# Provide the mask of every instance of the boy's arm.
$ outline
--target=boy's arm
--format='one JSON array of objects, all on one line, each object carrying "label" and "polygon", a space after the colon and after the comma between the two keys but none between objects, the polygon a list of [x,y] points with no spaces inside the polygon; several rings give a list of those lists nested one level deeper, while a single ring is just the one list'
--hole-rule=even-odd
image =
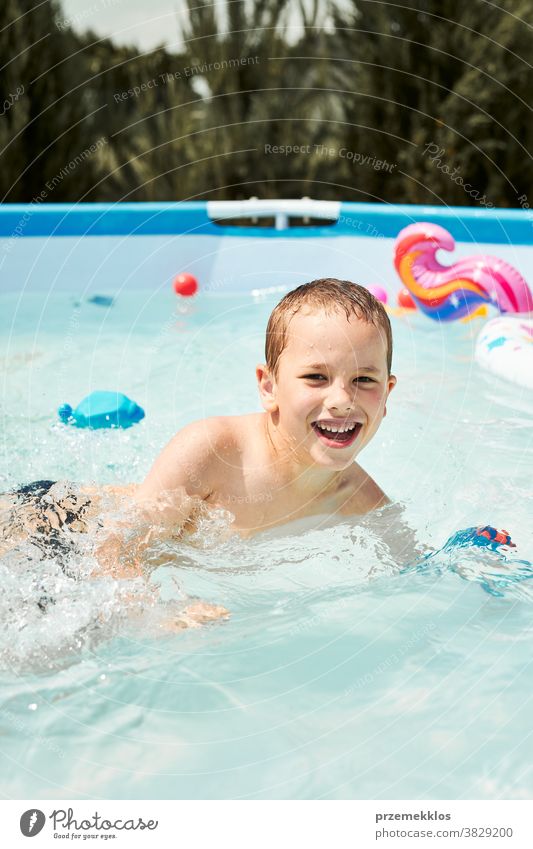
[{"label": "boy's arm", "polygon": [[130,501],[131,515],[119,516],[119,520],[109,529],[104,542],[98,547],[97,558],[104,571],[111,571],[118,577],[142,572],[142,557],[152,543],[178,534],[190,518],[195,508],[209,496],[213,489],[224,438],[224,429],[219,419],[210,419],[189,425],[176,434],[157,458],[144,482],[136,488]]},{"label": "boy's arm", "polygon": [[372,528],[379,533],[384,542],[388,545],[391,555],[401,569],[408,564],[422,561],[432,550],[418,540],[416,533],[405,520],[403,505],[391,501],[371,476],[357,464],[357,477],[354,482],[355,488],[351,496],[345,503],[341,512],[345,515],[357,516],[361,517],[368,516],[367,521]]},{"label": "boy's arm", "polygon": [[371,477],[358,466],[358,471],[362,474],[353,493],[343,506],[342,513],[354,516],[368,513],[373,530],[378,530],[384,542],[386,542],[392,555],[402,572],[422,568],[431,560],[443,552],[450,552],[475,546],[489,549],[505,556],[507,549],[516,547],[508,531],[504,530],[499,531],[491,526],[472,527],[458,531],[451,535],[443,546],[435,548],[419,540],[415,531],[405,520],[403,504],[391,502]]}]

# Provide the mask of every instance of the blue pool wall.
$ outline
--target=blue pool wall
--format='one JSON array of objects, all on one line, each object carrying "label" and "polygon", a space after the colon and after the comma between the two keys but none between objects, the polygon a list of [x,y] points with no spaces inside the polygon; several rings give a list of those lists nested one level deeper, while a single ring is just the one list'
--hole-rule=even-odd
[{"label": "blue pool wall", "polygon": [[320,276],[335,276],[366,284],[381,284],[393,295],[401,286],[392,264],[394,240],[401,228],[418,221],[434,222],[446,228],[456,240],[456,251],[439,256],[445,265],[471,254],[494,254],[511,263],[532,283],[533,279],[533,216],[530,210],[338,203],[338,220],[331,226],[276,228],[221,226],[210,219],[208,202],[174,203],[54,204],[0,204],[0,284],[2,291],[71,291],[83,296],[98,293],[117,295],[130,289],[159,290],[169,286],[175,274],[185,270],[197,275],[201,290],[223,295],[269,289],[287,289]]}]

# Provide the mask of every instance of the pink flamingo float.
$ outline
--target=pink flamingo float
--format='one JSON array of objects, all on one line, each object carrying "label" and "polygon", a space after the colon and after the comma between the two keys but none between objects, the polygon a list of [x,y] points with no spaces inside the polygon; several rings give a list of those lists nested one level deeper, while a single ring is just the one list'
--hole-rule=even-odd
[{"label": "pink flamingo float", "polygon": [[502,260],[489,255],[473,255],[450,266],[442,266],[436,258],[436,251],[440,249],[453,251],[456,243],[450,233],[438,225],[422,222],[409,225],[400,232],[395,243],[395,267],[401,279],[422,311],[434,320],[449,321],[471,316],[483,305],[491,303],[502,313],[520,313],[533,311],[533,297],[526,281],[514,267]]}]

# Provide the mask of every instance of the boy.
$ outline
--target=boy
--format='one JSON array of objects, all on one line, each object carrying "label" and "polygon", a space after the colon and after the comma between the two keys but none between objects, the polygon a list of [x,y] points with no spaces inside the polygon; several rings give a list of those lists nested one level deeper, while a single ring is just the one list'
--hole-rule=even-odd
[{"label": "boy", "polygon": [[[87,532],[90,520],[96,521],[104,535],[95,552],[101,570],[122,578],[145,571],[144,555],[153,541],[193,528],[196,511],[205,505],[226,508],[234,515],[233,529],[245,536],[303,517],[318,515],[342,516],[366,513],[389,502],[386,495],[354,460],[373,437],[386,413],[387,398],[397,382],[391,373],[392,341],[390,322],[383,306],[367,290],[351,282],[328,278],[302,285],[285,296],[270,315],[266,337],[266,364],[257,366],[256,372],[264,413],[210,418],[184,427],[160,454],[144,482],[138,487],[108,487],[103,494],[87,488],[73,491],[69,484],[42,480],[18,489],[1,506],[10,516],[0,537],[0,555],[22,539],[35,539],[55,546],[59,563],[73,540],[68,531]],[[227,615],[225,608],[196,601],[167,624],[172,629],[194,626]],[[514,545],[491,528],[463,531],[459,543],[485,544],[487,533],[490,545]],[[113,529],[101,517],[107,510],[116,513],[116,499],[134,504],[134,520],[123,513]],[[414,536],[407,532],[406,548],[415,552]],[[152,551],[148,565],[157,565]],[[446,545],[456,544],[456,534]]]},{"label": "boy", "polygon": [[374,436],[386,412],[386,401],[397,380],[391,373],[392,337],[389,319],[383,305],[364,288],[350,282],[329,278],[312,281],[288,293],[276,306],[269,319],[266,336],[266,363],[255,368],[264,413],[216,417],[193,423],[179,432],[161,453],[147,477],[134,493],[135,502],[170,530],[191,527],[198,503],[227,508],[234,516],[233,529],[246,536],[296,519],[318,514],[340,515],[363,514],[389,502],[385,494],[354,460]]},{"label": "boy", "polygon": [[[270,315],[266,337],[266,364],[257,366],[256,372],[264,413],[210,418],[184,427],[160,454],[145,481],[138,487],[106,487],[99,493],[92,488],[73,489],[67,482],[37,481],[6,495],[0,509],[5,515],[0,536],[0,555],[25,539],[51,552],[68,575],[68,557],[73,541],[71,532],[84,533],[96,528],[95,553],[99,566],[92,575],[103,572],[119,578],[142,574],[147,564],[144,556],[154,541],[194,528],[195,513],[205,505],[226,508],[234,515],[233,529],[245,536],[306,516],[364,514],[389,502],[384,493],[354,459],[375,434],[386,412],[386,401],[397,380],[391,373],[392,341],[390,322],[382,305],[367,290],[351,282],[328,278],[302,285],[285,296]],[[225,608],[195,601],[167,625],[172,629],[190,627],[227,615]],[[122,511],[112,525],[101,516],[116,514],[116,498]],[[122,509],[125,501],[134,506],[134,516],[128,516]],[[158,565],[152,550],[148,565]],[[43,611],[51,601],[44,598]]]}]

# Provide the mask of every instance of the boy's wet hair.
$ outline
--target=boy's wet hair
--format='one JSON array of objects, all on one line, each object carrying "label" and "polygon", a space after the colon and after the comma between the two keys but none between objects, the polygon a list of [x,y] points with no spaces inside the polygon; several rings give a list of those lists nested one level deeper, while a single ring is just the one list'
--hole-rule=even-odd
[{"label": "boy's wet hair", "polygon": [[353,314],[360,319],[373,324],[384,332],[387,344],[387,366],[389,376],[391,372],[393,343],[391,325],[386,311],[382,303],[373,296],[366,288],[350,281],[333,278],[323,278],[306,283],[287,293],[277,305],[271,313],[266,330],[265,353],[266,362],[271,373],[276,376],[279,358],[287,343],[287,333],[290,320],[304,306],[321,309],[327,312],[344,310],[348,321]]}]

